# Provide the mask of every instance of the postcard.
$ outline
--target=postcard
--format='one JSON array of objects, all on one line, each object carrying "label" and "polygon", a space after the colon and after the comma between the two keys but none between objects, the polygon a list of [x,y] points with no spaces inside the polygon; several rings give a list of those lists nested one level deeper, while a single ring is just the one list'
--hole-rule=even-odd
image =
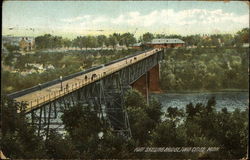
[{"label": "postcard", "polygon": [[1,142],[0,155],[1,159],[248,159],[249,95],[249,1],[243,1],[9,1],[2,2],[2,23],[1,68]]}]

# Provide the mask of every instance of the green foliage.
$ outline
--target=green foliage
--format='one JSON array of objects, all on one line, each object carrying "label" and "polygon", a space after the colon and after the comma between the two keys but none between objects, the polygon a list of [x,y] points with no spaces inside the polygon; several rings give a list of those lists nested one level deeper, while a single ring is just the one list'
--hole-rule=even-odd
[{"label": "green foliage", "polygon": [[5,43],[4,46],[8,51],[9,52],[14,52],[19,51],[19,46],[8,44],[10,43]]},{"label": "green foliage", "polygon": [[36,37],[35,40],[37,50],[38,49],[48,49],[57,48],[61,48],[65,43],[66,41],[66,45],[69,45],[69,40],[65,39],[61,38],[63,37],[58,36],[54,36],[49,34],[44,34],[46,35]]},{"label": "green foliage", "polygon": [[146,108],[146,103],[145,99],[139,91],[135,90],[129,90],[126,95],[125,100],[126,98],[125,103],[125,104],[127,107],[134,108],[144,108],[142,109]]},{"label": "green foliage", "polygon": [[98,133],[102,131],[101,123],[100,119],[97,117],[97,113],[91,110],[88,106],[77,105],[73,107],[64,111],[62,118],[66,130],[69,134],[72,139],[72,142],[75,144],[76,148],[80,153],[80,157],[85,158],[90,158],[88,154],[96,151],[95,150],[98,146],[98,140],[99,142]]},{"label": "green foliage", "polygon": [[[149,105],[147,105],[141,94],[134,90],[130,90],[126,96],[126,107],[128,112],[132,135],[132,139],[127,139],[113,131],[103,120],[98,117],[96,112],[88,106],[78,104],[65,110],[62,116],[62,118],[67,134],[63,136],[52,129],[46,141],[41,136],[37,136],[35,132],[36,128],[28,123],[22,111],[25,105],[20,103],[16,103],[3,97],[1,112],[2,127],[3,135],[1,139],[2,150],[9,158],[32,158],[75,159],[125,158],[150,158],[167,159],[186,158],[197,159],[201,158],[210,159],[238,159],[245,156],[247,149],[248,127],[248,110],[242,111],[237,109],[233,112],[228,112],[225,107],[220,111],[215,111],[216,103],[215,97],[211,97],[206,104],[199,103],[195,105],[191,103],[187,105],[185,110],[176,108],[169,107],[164,115],[161,111],[161,105],[155,99],[151,99]],[[202,152],[166,153],[162,152],[154,153],[135,153],[134,149],[141,146],[152,147],[220,147],[219,151],[215,152]],[[99,137],[100,132],[104,135]],[[21,110],[20,114],[16,110]]]},{"label": "green foliage", "polygon": [[147,105],[145,99],[142,95],[141,93],[136,90],[129,90],[126,95],[125,100],[125,104],[128,112],[130,125],[132,133],[132,135],[136,142],[140,145],[144,145],[149,144],[151,137],[151,133],[152,131],[161,120],[161,117],[163,113],[161,111],[161,104],[154,99],[151,99],[149,105]]},{"label": "green foliage", "polygon": [[118,36],[118,35],[114,33],[113,35],[109,35],[108,40],[108,44],[106,45],[110,45],[114,47],[112,48],[115,49],[115,46],[119,43]]},{"label": "green foliage", "polygon": [[143,42],[151,42],[154,37],[155,36],[151,33],[148,32],[144,34],[140,37],[140,41]]},{"label": "green foliage", "polygon": [[248,49],[243,49],[235,48],[229,49],[219,48],[215,49],[201,48],[194,48],[190,49],[169,49],[166,53],[165,59],[161,65],[161,77],[160,82],[163,90],[176,90],[180,91],[189,90],[209,90],[232,89],[247,89],[248,85],[247,78],[248,73],[247,69],[248,63],[244,60],[248,54]]},{"label": "green foliage", "polygon": [[[91,111],[90,107],[86,107],[79,105],[78,105],[68,109],[66,109],[62,117],[63,122],[65,126],[65,128],[70,134],[72,136],[75,134],[76,137],[78,135],[73,132],[79,132],[83,131],[85,132],[81,134],[81,136],[88,137],[92,135],[92,134],[96,136],[100,131],[101,127],[101,123],[97,116],[97,113]],[[88,128],[89,132],[86,132]],[[83,130],[78,130],[78,129],[82,129]],[[77,138],[76,141],[78,141]]]},{"label": "green foliage", "polygon": [[76,149],[73,143],[71,138],[67,136],[67,137],[62,138],[62,135],[53,130],[51,130],[47,139],[46,143],[47,153],[49,158],[60,159],[74,159],[79,157],[79,153]]},{"label": "green foliage", "polygon": [[20,158],[24,159],[31,158],[46,158],[45,146],[43,140],[42,136],[37,136],[36,129],[36,128],[30,125],[24,115],[25,104],[14,102],[15,101],[9,99],[4,96],[5,97],[1,97],[1,121],[2,127],[1,125],[2,130],[1,145],[1,150],[5,153],[7,157],[16,158]]},{"label": "green foliage", "polygon": [[107,37],[104,35],[98,35],[97,38],[97,42],[99,47],[103,47],[106,43],[107,45]]},{"label": "green foliage", "polygon": [[152,134],[152,140],[153,146],[162,147],[174,147],[185,146],[185,134],[182,134],[186,132],[185,131],[182,127],[178,127],[177,129],[175,122],[174,124],[174,121],[166,120],[165,121],[159,124],[155,129]]},{"label": "green foliage", "polygon": [[67,39],[63,39],[62,42],[62,44],[63,46],[68,48],[72,46],[72,41],[66,38]]},{"label": "green foliage", "polygon": [[234,42],[238,48],[239,47],[242,46],[243,43],[249,43],[249,37],[250,33],[249,32],[249,28],[246,28],[242,29],[243,30],[237,32],[234,38]]},{"label": "green foliage", "polygon": [[175,108],[169,107],[167,110],[167,116],[172,120],[177,120],[178,117],[182,117],[183,113],[183,111],[182,110],[178,110],[178,109],[176,106]]},{"label": "green foliage", "polygon": [[[126,139],[122,136],[113,133],[109,130],[106,130],[102,139],[100,140],[98,149],[97,147],[96,150],[97,150],[95,153],[95,158],[109,158],[107,159],[114,158],[133,158],[134,156],[134,155],[133,151],[136,145],[133,139]],[[92,154],[91,152],[90,154]]]},{"label": "green foliage", "polygon": [[161,103],[155,99],[153,98],[151,98],[149,104],[150,102],[149,106],[146,107],[145,111],[149,117],[151,119],[156,123],[160,123],[161,121],[161,117],[163,114],[162,110],[161,112],[162,107]]},{"label": "green foliage", "polygon": [[[183,154],[181,153],[177,155],[172,153],[166,154],[162,153],[155,157],[181,158],[180,157],[184,158],[190,157],[194,159],[203,158],[229,159],[236,158],[240,158],[245,157],[247,149],[247,144],[248,126],[247,122],[248,118],[248,110],[242,111],[237,109],[233,112],[228,112],[226,108],[223,108],[222,111],[216,111],[215,108],[216,104],[215,97],[211,97],[208,101],[206,105],[199,103],[194,106],[192,103],[188,104],[184,113],[181,109],[169,107],[165,116],[165,120],[157,125],[152,134],[151,144],[154,146],[161,146],[165,147],[174,146],[202,147],[218,147],[221,149],[217,152],[197,153],[187,153]],[[175,121],[177,117],[182,121]]]},{"label": "green foliage", "polygon": [[130,125],[133,138],[134,138],[139,145],[144,146],[148,143],[148,141],[150,138],[150,133],[154,128],[156,124],[148,115],[143,109],[138,107],[139,108],[128,108],[127,110],[128,112]]},{"label": "green foliage", "polygon": [[125,33],[121,35],[120,44],[122,45],[126,45],[127,47],[135,43],[136,43],[136,39],[133,34],[132,34],[128,32],[129,33]]}]

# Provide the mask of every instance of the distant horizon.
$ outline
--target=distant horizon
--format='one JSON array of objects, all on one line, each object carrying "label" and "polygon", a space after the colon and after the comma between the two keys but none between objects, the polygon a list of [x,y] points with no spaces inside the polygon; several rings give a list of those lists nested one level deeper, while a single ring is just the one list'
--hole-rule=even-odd
[{"label": "distant horizon", "polygon": [[[98,34],[92,35],[88,34],[84,35],[76,35],[68,37],[68,36],[56,34],[47,33],[36,35],[4,35],[3,33],[2,37],[30,37],[34,38],[40,36],[42,36],[46,34],[49,34],[53,36],[59,36],[63,38],[66,38],[72,40],[78,37],[79,36],[94,36],[103,35],[107,36],[111,35],[115,33],[119,34],[128,33],[126,32],[112,32],[114,33],[102,34]],[[230,34],[234,36],[238,31],[240,31],[245,28],[249,28],[250,27],[245,27],[241,29],[236,31],[233,33],[219,33],[207,34],[199,33],[186,35],[178,34],[173,34],[159,33],[155,33],[155,34],[151,32],[145,32],[139,35],[138,34],[134,37],[138,40],[140,36],[141,36],[146,33],[152,33],[154,35],[160,34],[168,36],[173,35],[181,36],[184,37],[194,35],[207,36],[214,35],[219,34],[217,35]],[[130,31],[129,33],[131,33]]]}]

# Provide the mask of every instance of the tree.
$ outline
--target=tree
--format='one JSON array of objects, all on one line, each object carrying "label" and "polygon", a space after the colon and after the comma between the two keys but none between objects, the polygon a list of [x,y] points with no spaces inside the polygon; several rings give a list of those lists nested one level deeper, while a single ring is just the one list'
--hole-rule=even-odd
[{"label": "tree", "polygon": [[74,159],[79,158],[79,153],[76,149],[73,143],[71,138],[67,136],[64,139],[60,134],[53,130],[50,130],[46,143],[47,153],[49,158],[58,159]]},{"label": "tree", "polygon": [[88,36],[87,39],[89,43],[88,43],[90,48],[94,48],[97,47],[98,43],[97,38],[93,36]]},{"label": "tree", "polygon": [[116,38],[114,39],[116,39],[118,43],[117,44],[121,45],[121,39],[122,37],[120,33],[113,33],[112,36]]},{"label": "tree", "polygon": [[41,49],[46,49],[59,48],[63,46],[63,38],[59,36],[53,36],[50,34],[46,34],[42,36],[39,36],[35,38],[36,48]]},{"label": "tree", "polygon": [[213,46],[220,47],[220,43],[219,43],[221,40],[221,36],[219,35],[213,35],[209,36],[211,37],[211,45]]},{"label": "tree", "polygon": [[63,46],[67,48],[68,48],[72,45],[72,41],[66,38],[64,39],[63,40]]},{"label": "tree", "polygon": [[83,158],[84,156],[86,159],[86,154],[88,153],[95,152],[93,151],[97,148],[98,142],[98,133],[101,132],[102,128],[101,122],[96,112],[92,111],[89,106],[83,106],[79,104],[71,108],[64,110],[64,112],[62,116],[62,120],[65,126],[65,128],[69,134],[72,139],[72,140],[76,147],[80,152],[80,156]]},{"label": "tree", "polygon": [[149,142],[147,140],[150,138],[150,134],[154,128],[155,126],[155,122],[151,119],[149,117],[142,108],[128,108],[127,110],[128,112],[130,125],[131,131],[133,135],[134,140],[140,145],[145,145]]},{"label": "tree", "polygon": [[52,42],[53,40],[53,44],[52,48],[61,48],[63,45],[63,41],[62,37],[56,36],[54,36]]},{"label": "tree", "polygon": [[161,121],[161,117],[163,114],[162,110],[161,112],[162,107],[161,103],[154,98],[152,99],[150,99],[149,106],[147,106],[145,110],[150,119],[154,120],[155,123],[160,123]]},{"label": "tree", "polygon": [[129,90],[125,97],[125,105],[127,109],[128,112],[130,125],[132,133],[134,139],[139,145],[143,145],[148,144],[151,134],[153,130],[161,120],[162,113],[161,110],[161,104],[154,99],[150,99],[150,103],[149,107],[146,103],[145,99],[142,95],[141,93],[136,90]]},{"label": "tree", "polygon": [[140,39],[141,39],[141,41],[145,43],[146,42],[151,42],[154,37],[155,36],[151,33],[147,32],[148,33],[144,33]]},{"label": "tree", "polygon": [[109,35],[108,40],[108,44],[112,46],[113,48],[114,50],[115,48],[119,41],[118,42],[117,36],[113,35]]},{"label": "tree", "polygon": [[146,103],[145,99],[141,93],[139,91],[135,90],[130,90],[126,93],[125,98],[125,105],[128,107],[135,108],[139,107],[140,108],[146,108]]},{"label": "tree", "polygon": [[234,38],[235,40],[236,47],[237,45],[238,47],[242,45],[244,43],[249,43],[249,28],[243,28],[242,30],[237,32]]},{"label": "tree", "polygon": [[179,111],[177,107],[168,107],[167,112],[167,117],[171,118],[170,119],[175,121],[177,118],[178,117],[182,117],[183,115],[183,113],[180,109]]},{"label": "tree", "polygon": [[134,149],[136,146],[136,144],[134,140],[132,139],[126,139],[125,137],[118,134],[113,133],[109,130],[107,129],[104,133],[103,137],[100,139],[99,146],[96,150],[95,154],[94,156],[92,152],[92,157],[95,158],[107,159],[114,158],[136,158],[136,156],[134,156]]},{"label": "tree", "polygon": [[97,37],[98,47],[101,47],[102,49],[103,45],[106,45],[107,41],[107,37],[104,35],[98,35]]},{"label": "tree", "polygon": [[5,43],[4,46],[8,51],[9,52],[15,52],[19,51],[19,46],[13,45],[9,43]]},{"label": "tree", "polygon": [[1,121],[2,127],[1,150],[5,153],[7,157],[14,158],[24,158],[22,159],[32,158],[36,159],[37,158],[46,158],[45,146],[43,140],[42,136],[37,136],[36,129],[35,127],[30,125],[25,117],[24,109],[26,108],[26,104],[16,102],[4,96],[2,97],[1,98]]},{"label": "tree", "polygon": [[190,104],[186,105],[186,113],[189,115],[187,116],[192,118],[196,113],[195,109],[192,103],[188,103]]},{"label": "tree", "polygon": [[121,35],[121,39],[120,42],[122,45],[126,45],[127,47],[135,43],[136,43],[136,39],[135,39],[134,35],[128,32],[129,33],[125,33]]},{"label": "tree", "polygon": [[84,36],[83,37],[79,37],[78,43],[78,47],[82,50],[83,47],[85,47],[86,51],[89,46],[89,41],[88,37]]},{"label": "tree", "polygon": [[44,34],[46,35],[36,37],[35,40],[36,44],[36,48],[41,49],[53,48],[52,47],[52,42],[53,44],[52,39],[52,35],[48,34]]},{"label": "tree", "polygon": [[176,125],[173,121],[167,120],[165,120],[165,121],[159,124],[153,132],[152,135],[152,142],[154,146],[161,147],[169,146],[174,147],[184,146],[186,141],[185,138],[186,138],[184,130],[180,127],[176,127]]}]

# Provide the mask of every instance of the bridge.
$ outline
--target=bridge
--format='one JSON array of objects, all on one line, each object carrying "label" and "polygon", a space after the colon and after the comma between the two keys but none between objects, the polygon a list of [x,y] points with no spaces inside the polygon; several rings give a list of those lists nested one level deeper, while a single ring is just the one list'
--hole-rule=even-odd
[{"label": "bridge", "polygon": [[31,117],[31,123],[38,125],[38,133],[39,135],[41,130],[46,130],[46,134],[48,134],[50,128],[57,125],[59,123],[57,117],[60,117],[63,110],[78,104],[92,107],[92,108],[103,121],[108,123],[113,129],[115,131],[130,138],[131,134],[126,108],[124,106],[124,94],[126,90],[132,87],[140,91],[146,98],[148,103],[148,98],[149,92],[160,90],[158,80],[159,82],[159,63],[163,58],[164,49],[157,48],[142,52],[137,53],[108,63],[103,65],[98,66],[58,79],[35,86],[31,88],[10,94],[7,96],[18,102],[22,102],[26,103],[26,107],[25,111],[26,115]]}]

